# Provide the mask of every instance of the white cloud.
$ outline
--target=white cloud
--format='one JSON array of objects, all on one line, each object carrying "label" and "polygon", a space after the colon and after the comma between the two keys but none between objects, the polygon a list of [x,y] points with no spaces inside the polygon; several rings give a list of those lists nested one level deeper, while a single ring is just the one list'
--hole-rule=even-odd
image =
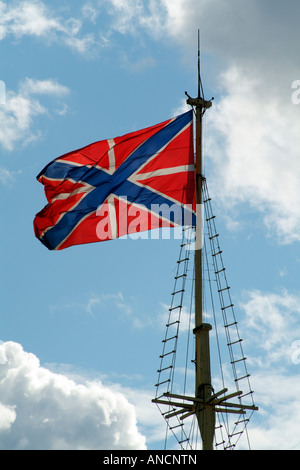
[{"label": "white cloud", "polygon": [[96,316],[96,310],[105,311],[105,312],[109,311],[114,308],[116,308],[122,312],[122,316],[123,314],[130,315],[132,312],[132,308],[129,302],[125,300],[123,295],[121,291],[110,294],[101,293],[101,294],[90,293],[84,296],[85,297],[84,301],[74,301],[65,303],[61,303],[58,305],[51,305],[50,309],[53,313],[57,312],[61,312],[61,310],[75,310],[79,311],[83,313],[87,313],[92,316]]},{"label": "white cloud", "polygon": [[143,3],[139,0],[108,0],[108,12],[112,18],[112,28],[123,34],[128,33],[134,33],[139,23],[139,19],[143,12]]},{"label": "white cloud", "polygon": [[87,3],[83,5],[82,9],[82,13],[83,17],[89,20],[93,23],[95,23],[97,18],[99,14],[99,12],[91,3]]},{"label": "white cloud", "polygon": [[[254,450],[299,450],[299,425],[300,415],[299,396],[300,390],[299,369],[295,369],[294,375],[288,375],[283,372],[269,371],[267,374],[265,370],[261,373],[257,373],[252,381],[255,391],[255,396],[256,402],[259,406],[259,410],[251,421],[249,431],[251,446]],[[291,409],[292,410],[292,420],[291,417]]]},{"label": "white cloud", "polygon": [[14,172],[16,171],[12,171],[0,166],[0,181],[3,185],[8,186],[9,186],[13,183],[14,183],[16,175],[20,173],[20,171]]},{"label": "white cloud", "polygon": [[37,0],[31,0],[27,1],[25,0],[12,4],[2,1],[0,2],[1,22],[1,36],[2,40],[6,36],[11,34],[17,37],[21,37],[25,35],[30,35],[39,37],[48,35],[55,31],[63,29],[58,20],[54,18],[50,18],[47,13],[47,9],[41,1]]},{"label": "white cloud", "polygon": [[145,438],[138,432],[134,409],[121,392],[108,388],[98,381],[87,382],[79,384],[63,375],[54,373],[45,368],[41,367],[38,359],[35,355],[25,352],[19,344],[12,342],[4,342],[0,346],[0,449],[75,449],[145,449]]},{"label": "white cloud", "polygon": [[[33,97],[33,95],[52,95],[60,97],[68,93],[68,88],[60,84],[54,80],[40,80],[27,78],[20,84],[18,92],[10,91],[6,90],[6,101],[4,105],[0,106],[0,143],[4,149],[11,151],[15,148],[16,144],[21,143],[25,145],[39,137],[41,133],[37,130],[33,131],[33,126],[34,118],[48,113],[47,109],[38,99]],[[2,180],[5,175],[2,169]]]},{"label": "white cloud", "polygon": [[6,105],[0,109],[0,142],[3,147],[8,150],[13,150],[13,149],[17,142],[21,141],[26,144],[33,139],[39,137],[39,132],[34,135],[31,131],[31,128],[33,117],[46,113],[46,109],[41,105],[39,101],[26,98],[20,94],[12,92],[8,92],[6,96]]},{"label": "white cloud", "polygon": [[[155,2],[150,2],[150,14],[146,11],[146,7],[141,0],[107,0],[103,1],[93,0],[84,3],[80,9],[77,18],[71,16],[67,17],[67,10],[61,9],[61,15],[54,11],[43,0],[21,0],[10,3],[4,0],[0,1],[0,40],[12,37],[19,39],[29,36],[41,39],[48,44],[54,43],[66,46],[88,58],[96,51],[109,44],[113,32],[135,35],[138,30],[146,28],[152,36],[154,32],[154,23],[161,20],[156,11]],[[85,33],[84,29],[87,23],[94,26],[94,31]],[[104,12],[105,22],[100,16],[100,12]],[[159,6],[160,14],[162,8]]]},{"label": "white cloud", "polygon": [[50,33],[54,30],[60,29],[58,21],[53,18],[48,18],[45,6],[41,3],[37,1],[32,2],[24,1],[19,3],[17,8],[12,7],[5,10],[2,16],[2,24],[7,26],[7,34],[13,34],[17,37],[21,37],[25,35],[44,36]]},{"label": "white cloud", "polygon": [[140,308],[137,308],[137,304],[138,300],[132,297],[126,298],[121,291],[114,293],[94,293],[92,292],[81,296],[80,300],[74,300],[71,302],[61,302],[58,304],[53,304],[49,307],[52,315],[61,314],[66,311],[76,312],[81,315],[88,315],[95,317],[109,314],[113,311],[115,315],[119,315],[119,317],[123,322],[125,318],[127,326],[138,329],[143,329],[151,327],[157,328],[156,320],[153,316],[149,316],[148,312],[141,313]]},{"label": "white cloud", "polygon": [[[191,326],[193,326],[193,312],[189,311],[187,307],[183,305],[181,311],[180,309],[180,332],[183,333],[187,332],[191,330]],[[170,310],[170,305],[164,304],[161,305],[162,309],[162,313],[159,315],[158,324],[158,325],[162,326],[165,330],[165,325],[170,321],[169,318],[170,313],[169,308]],[[179,317],[176,316],[179,315],[178,310],[172,319],[173,322],[176,317],[176,321]],[[177,325],[176,324],[173,328],[175,332]]]},{"label": "white cloud", "polygon": [[20,92],[25,95],[40,94],[51,95],[62,96],[68,94],[70,90],[65,86],[60,84],[55,80],[48,79],[46,80],[40,80],[29,78],[25,78],[20,87]]},{"label": "white cloud", "polygon": [[124,314],[130,315],[132,313],[132,309],[128,302],[126,302],[122,293],[123,292],[119,292],[115,294],[93,294],[88,298],[87,303],[84,308],[89,314],[93,315],[95,306],[101,307],[108,308],[112,305],[116,307]]},{"label": "white cloud", "polygon": [[147,441],[148,445],[157,442],[163,442],[165,438],[166,427],[165,426],[165,422],[162,417],[156,406],[151,402],[154,396],[154,391],[140,390],[136,390],[131,388],[112,385],[113,389],[123,394],[128,399],[130,403],[134,403],[135,410],[139,427],[141,430],[147,437]]},{"label": "white cloud", "polygon": [[[244,301],[240,304],[240,308],[245,311],[245,316],[241,322],[239,328],[243,335],[245,352],[255,402],[259,409],[252,418],[248,428],[251,448],[255,450],[291,450],[299,448],[299,421],[300,417],[299,394],[300,386],[299,373],[300,329],[299,325],[300,307],[300,293],[284,290],[273,292],[250,291],[245,293]],[[291,409],[293,409],[293,419],[291,420]]]},{"label": "white cloud", "polygon": [[4,406],[4,405],[0,403],[0,433],[4,431],[8,431],[10,429],[16,418],[16,414],[13,406]]},{"label": "white cloud", "polygon": [[43,39],[49,43],[54,41],[65,44],[80,53],[87,53],[90,46],[96,43],[92,34],[78,36],[80,35],[82,27],[82,20],[71,17],[66,19],[53,15],[50,9],[41,0],[23,0],[12,4],[4,1],[0,1],[0,40],[10,36],[17,38],[21,38],[25,36],[30,36]]},{"label": "white cloud", "polygon": [[300,133],[300,107],[292,104],[292,83],[300,77],[300,66],[295,59],[300,38],[300,31],[296,22],[300,12],[299,2],[292,0],[288,7],[278,0],[266,0],[262,3],[257,0],[230,0],[226,2],[219,0],[202,1],[200,5],[192,0],[151,0],[148,17],[145,9],[141,22],[149,33],[161,39],[167,36],[184,48],[184,53],[196,58],[197,29],[201,28],[201,53],[213,55],[213,69],[210,60],[203,69],[212,82],[204,84],[204,88],[215,88],[217,95],[213,108],[207,113],[206,142],[205,152],[215,164],[212,173],[213,189],[222,188],[223,198],[235,208],[234,204],[247,202],[259,212],[263,214],[264,222],[271,233],[281,242],[288,243],[300,240],[300,218],[299,214],[300,192],[298,181],[300,176]]},{"label": "white cloud", "polygon": [[271,233],[285,243],[300,239],[300,217],[298,208],[300,203],[299,179],[300,175],[300,162],[299,158],[300,138],[299,130],[300,120],[299,110],[289,103],[285,103],[279,95],[264,96],[262,79],[251,78],[242,70],[236,67],[227,71],[222,78],[225,95],[216,103],[207,120],[210,131],[207,146],[207,152],[214,163],[214,189],[222,187],[222,192],[218,191],[218,197],[222,197],[222,203],[233,204],[246,202],[264,215],[264,220]]},{"label": "white cloud", "polygon": [[295,341],[299,340],[300,336],[299,315],[300,317],[300,295],[297,293],[292,293],[286,290],[274,293],[270,292],[251,291],[246,293],[246,300],[241,304],[241,308],[245,311],[246,317],[242,328],[248,338],[247,342],[253,346],[253,356],[263,368],[267,368],[276,363],[278,367],[283,363],[285,369],[293,363]]}]

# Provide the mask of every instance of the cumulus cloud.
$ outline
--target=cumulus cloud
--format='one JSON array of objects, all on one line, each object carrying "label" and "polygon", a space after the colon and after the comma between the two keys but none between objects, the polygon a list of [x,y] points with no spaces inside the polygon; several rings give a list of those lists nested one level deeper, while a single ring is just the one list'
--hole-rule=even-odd
[{"label": "cumulus cloud", "polygon": [[[299,107],[292,103],[292,85],[300,76],[300,65],[295,59],[300,38],[300,32],[296,22],[300,12],[299,2],[292,0],[288,6],[279,1],[266,0],[262,3],[257,0],[232,0],[225,2],[218,0],[205,0],[199,5],[192,0],[152,0],[152,12],[156,19],[149,20],[148,24],[159,24],[156,34],[166,35],[185,48],[185,53],[195,50],[197,28],[201,29],[202,52],[215,58],[213,71],[209,62],[205,74],[212,81],[208,85],[216,90],[217,98],[212,109],[207,114],[206,146],[205,150],[210,160],[215,163],[210,180],[216,193],[221,186],[224,199],[236,209],[236,204],[247,203],[263,214],[264,221],[267,227],[281,242],[288,243],[300,240],[300,218],[298,209],[300,201],[299,179],[300,175],[300,161],[299,157],[300,141],[299,133],[300,119]],[[160,12],[158,5],[164,6]]]},{"label": "cumulus cloud", "polygon": [[[47,95],[61,97],[69,92],[68,88],[51,79],[45,80],[40,80],[29,78],[25,78],[20,84],[17,92],[9,90],[6,91],[6,99],[5,104],[0,107],[0,143],[4,149],[11,151],[20,142],[24,145],[40,136],[39,131],[33,131],[32,127],[35,117],[49,113],[47,109],[35,95]],[[2,179],[5,175],[2,170]]]},{"label": "cumulus cloud", "polygon": [[[288,102],[284,102],[279,94],[269,97],[263,93],[264,86],[261,77],[256,78],[245,73],[239,68],[233,67],[221,76],[225,95],[214,104],[214,108],[207,120],[210,130],[207,151],[214,165],[213,180],[214,188],[222,202],[235,207],[235,203],[246,203],[262,213],[270,234],[286,243],[300,240],[300,217],[298,208],[300,203],[300,193],[299,189],[300,167],[299,158],[300,140],[299,127],[300,123],[299,110]],[[222,188],[222,192],[218,191],[217,187]]]},{"label": "cumulus cloud", "polygon": [[[259,411],[251,422],[249,431],[252,449],[259,450],[299,450],[299,431],[300,409],[299,401],[300,385],[298,373],[298,369],[295,369],[294,375],[287,374],[281,371],[266,371],[256,374],[252,382],[256,391],[255,394],[256,402],[259,406]],[[291,420],[291,408],[293,411]]]},{"label": "cumulus cloud", "polygon": [[14,422],[16,418],[16,414],[14,408],[15,407],[8,406],[4,406],[4,405],[0,403],[0,432],[9,430],[11,426]]},{"label": "cumulus cloud", "polygon": [[[300,309],[300,297],[299,292],[291,292],[287,290],[270,292],[254,291],[244,292],[244,299],[240,306],[245,315],[240,325],[245,340],[246,348],[251,346],[251,354],[245,353],[251,372],[251,384],[253,388],[255,401],[259,408],[259,412],[255,413],[250,425],[250,441],[253,449],[275,449],[299,449],[299,422],[300,416],[299,395],[300,383],[299,379],[300,335],[299,321]],[[293,408],[293,421],[289,418]]]},{"label": "cumulus cloud", "polygon": [[137,429],[135,410],[122,393],[107,387],[98,381],[82,383],[77,383],[64,375],[55,373],[41,366],[38,359],[34,354],[25,352],[19,343],[5,342],[0,345],[0,448],[16,450],[27,449],[45,449],[49,450],[60,449],[145,449],[145,439]]},{"label": "cumulus cloud", "polygon": [[285,369],[294,362],[294,347],[300,336],[299,316],[300,314],[300,297],[299,293],[292,293],[287,290],[276,292],[263,292],[257,290],[246,293],[246,299],[241,303],[241,307],[244,311],[246,315],[243,327],[243,331],[247,334],[249,344],[253,345],[254,349],[253,356],[263,369],[275,364],[278,366],[284,364]]}]

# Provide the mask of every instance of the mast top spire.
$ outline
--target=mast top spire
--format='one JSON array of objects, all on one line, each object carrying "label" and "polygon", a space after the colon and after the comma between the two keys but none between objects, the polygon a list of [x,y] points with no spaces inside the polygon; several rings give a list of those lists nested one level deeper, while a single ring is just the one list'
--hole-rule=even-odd
[{"label": "mast top spire", "polygon": [[[201,71],[200,54],[200,31],[198,28],[198,94],[197,98],[199,99],[202,97],[204,100],[204,95],[203,90],[201,78]],[[202,91],[202,95],[201,97],[201,93]]]},{"label": "mast top spire", "polygon": [[211,100],[207,101],[206,101],[204,97],[204,93],[201,76],[201,56],[200,35],[200,31],[198,28],[198,93],[197,98],[191,98],[187,92],[184,93],[187,97],[187,104],[197,107],[201,108],[201,112],[203,112],[204,113],[206,109],[209,109],[212,105],[212,100],[215,98],[211,98]]}]

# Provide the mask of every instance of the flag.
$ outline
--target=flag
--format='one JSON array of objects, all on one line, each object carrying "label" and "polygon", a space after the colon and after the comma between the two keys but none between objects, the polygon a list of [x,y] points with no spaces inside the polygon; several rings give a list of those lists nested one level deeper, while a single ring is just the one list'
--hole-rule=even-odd
[{"label": "flag", "polygon": [[48,203],[34,218],[34,229],[36,237],[50,250],[59,250],[75,245],[109,240],[133,233],[160,227],[173,227],[183,225],[195,225],[195,173],[193,143],[192,110],[176,117],[150,127],[115,138],[99,141],[77,150],[68,153],[52,161],[38,174],[37,180],[43,184]]}]

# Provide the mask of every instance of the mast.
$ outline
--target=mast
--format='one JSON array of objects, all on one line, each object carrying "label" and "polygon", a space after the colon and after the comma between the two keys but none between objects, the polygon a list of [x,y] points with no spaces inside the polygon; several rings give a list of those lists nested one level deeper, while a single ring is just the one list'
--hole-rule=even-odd
[{"label": "mast", "polygon": [[[258,409],[253,402],[247,406],[241,402],[242,397],[252,396],[252,390],[243,394],[241,390],[227,394],[227,388],[214,392],[211,381],[210,341],[209,333],[212,328],[210,324],[203,322],[203,281],[202,277],[203,269],[203,247],[202,206],[211,199],[203,200],[206,185],[203,173],[202,144],[202,123],[204,112],[212,106],[211,100],[207,102],[204,97],[200,71],[200,45],[198,30],[198,98],[191,98],[186,91],[187,103],[195,109],[196,119],[196,135],[195,158],[197,218],[195,252],[194,256],[195,266],[195,322],[193,332],[195,336],[195,392],[193,396],[173,392],[172,390],[177,342],[182,304],[173,306],[169,310],[170,314],[162,353],[160,367],[158,371],[159,375],[156,398],[151,401],[157,405],[168,406],[167,411],[161,412],[173,433],[175,428],[183,429],[183,422],[195,414],[201,438],[203,450],[214,450],[216,413],[229,414],[233,413],[243,417],[248,410],[254,411]],[[237,363],[244,363],[245,357],[234,360],[235,356],[231,350],[231,365],[235,368]],[[228,332],[227,340],[229,339],[228,347],[241,342],[239,335],[231,342]],[[235,379],[236,385],[244,379],[248,380],[249,374],[237,378],[235,369]],[[182,438],[178,441],[180,445],[190,440],[188,436],[184,433]],[[164,358],[173,356],[172,363],[165,367]],[[228,291],[229,287],[219,283],[219,292]],[[225,328],[233,327],[238,323],[235,321],[223,324]],[[250,420],[238,418],[235,427]],[[169,328],[173,327],[177,325],[176,334],[169,334]],[[164,349],[172,341],[174,341],[174,350]],[[222,311],[234,307],[231,303],[227,305],[222,305]],[[184,292],[184,288],[180,290],[175,289],[171,296]],[[185,277],[186,273],[176,274],[175,280]],[[238,431],[227,437],[231,438],[236,435],[240,435],[243,431]],[[173,317],[173,313],[178,309],[179,313],[177,319]],[[161,388],[164,384],[168,390],[161,394]],[[174,426],[170,426],[170,421],[174,419],[178,420]],[[222,268],[221,270],[215,269],[216,276],[226,269]],[[232,398],[238,398],[238,403],[228,402]],[[219,255],[222,251],[214,251],[211,256]],[[207,223],[215,217],[208,214]],[[178,261],[179,264],[189,258],[185,258]],[[210,240],[218,236],[213,234]]]},{"label": "mast", "polygon": [[195,345],[196,349],[195,360],[196,367],[195,388],[195,398],[201,400],[195,408],[195,413],[197,418],[203,445],[203,450],[212,450],[214,437],[215,423],[215,411],[213,406],[204,404],[212,399],[213,391],[211,380],[210,351],[209,342],[209,331],[213,328],[209,323],[203,323],[203,302],[202,269],[202,223],[201,210],[203,202],[202,197],[203,173],[202,144],[202,121],[205,111],[211,107],[212,103],[204,99],[201,81],[200,68],[200,55],[199,32],[198,33],[198,96],[194,99],[189,96],[186,103],[196,108],[196,146],[195,150],[196,156],[196,191],[197,213],[196,243],[195,246],[195,327],[193,331],[195,335]]}]

